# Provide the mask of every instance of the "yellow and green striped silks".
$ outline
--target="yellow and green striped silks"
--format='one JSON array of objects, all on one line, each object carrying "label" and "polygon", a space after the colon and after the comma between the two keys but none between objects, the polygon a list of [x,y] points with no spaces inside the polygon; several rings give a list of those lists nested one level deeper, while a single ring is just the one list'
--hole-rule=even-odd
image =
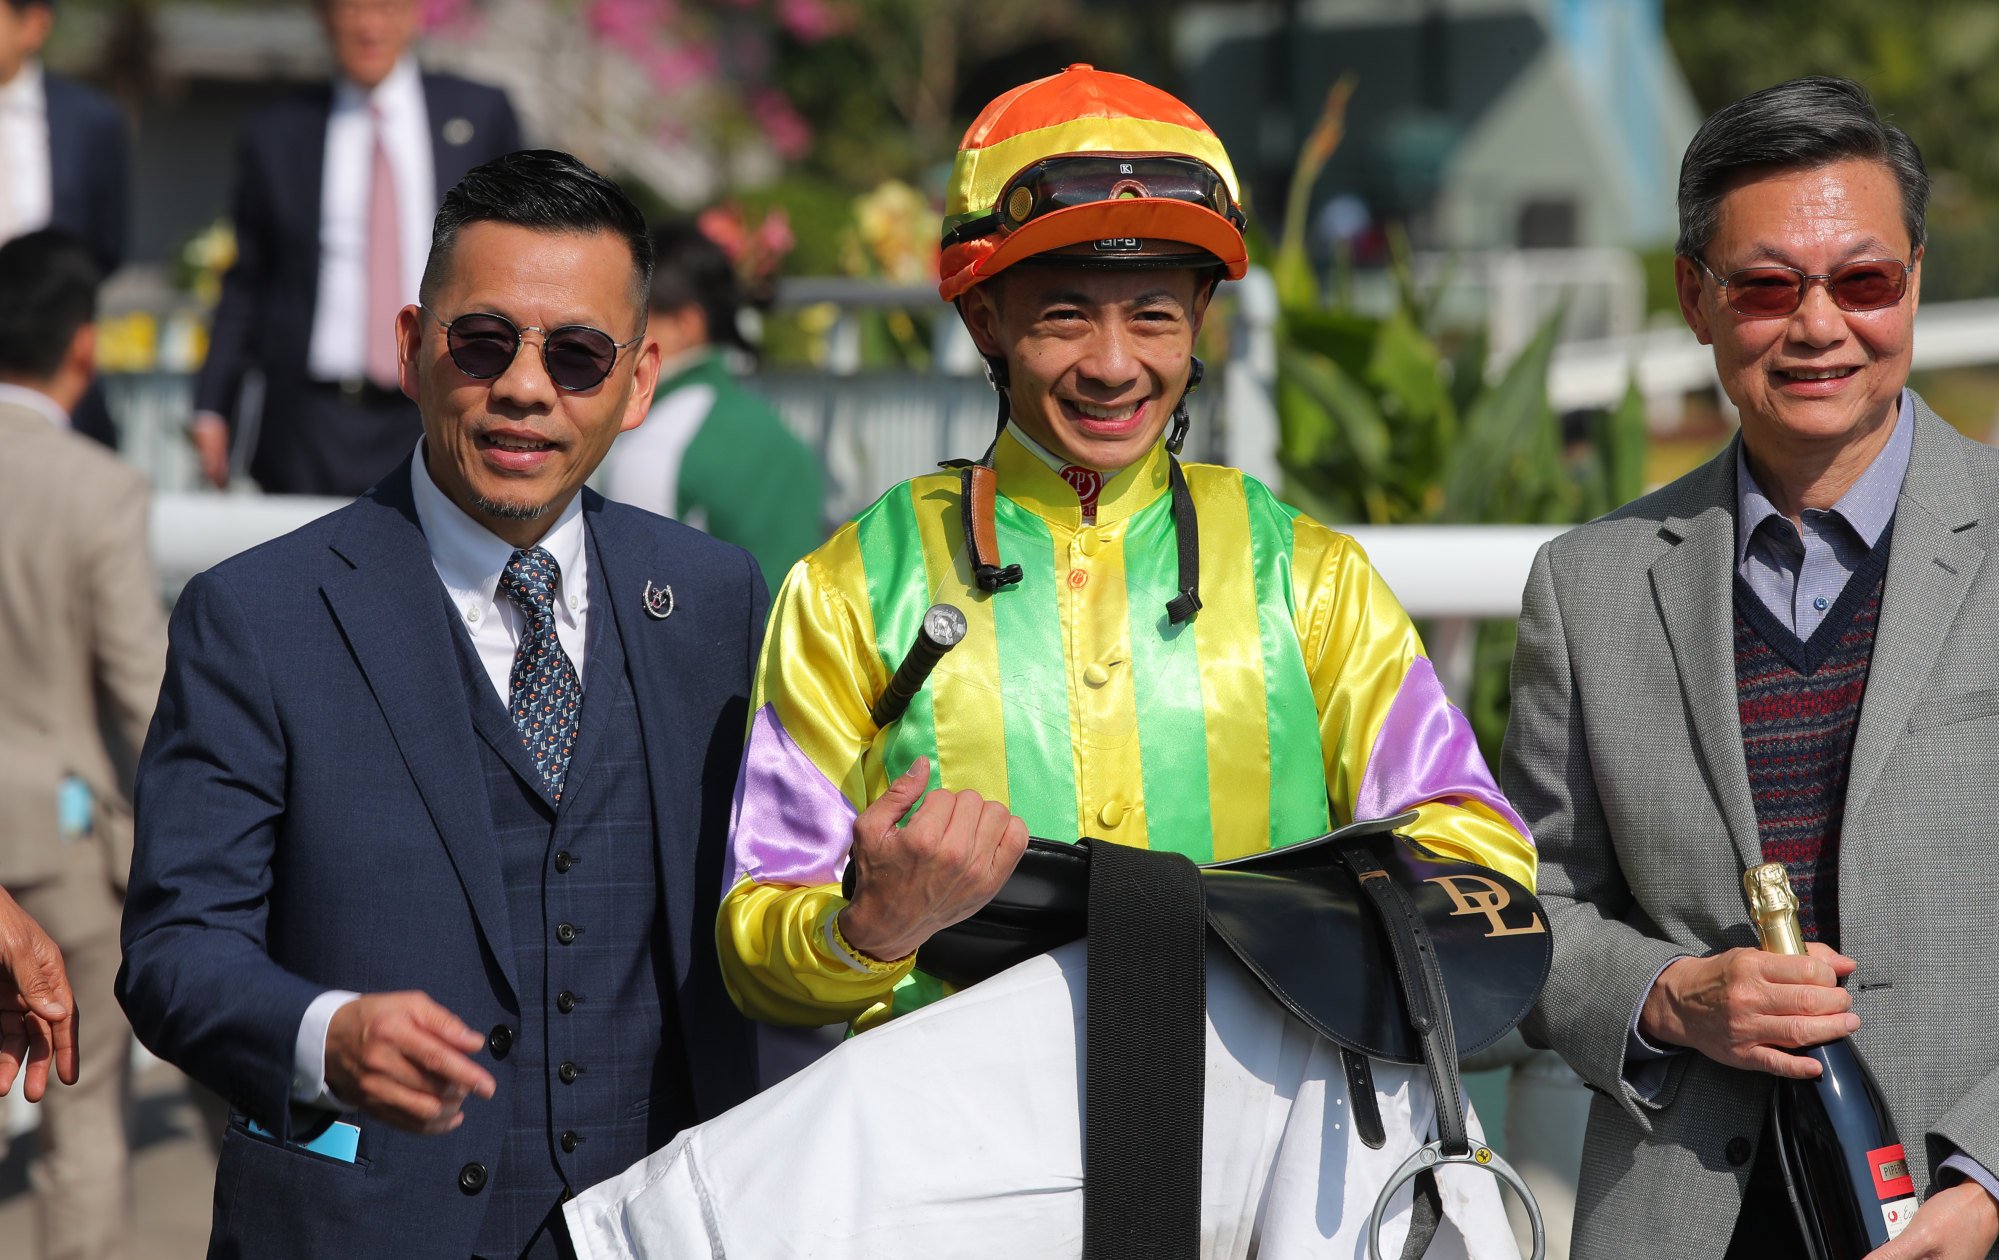
[{"label": "yellow and green striped silks", "polygon": [[[759,1018],[816,1024],[871,1014],[898,982],[897,1010],[937,991],[851,958],[827,932],[855,815],[919,755],[930,757],[932,785],[1001,799],[1042,838],[1072,840],[1084,835],[1179,852],[1201,863],[1313,838],[1333,823],[1420,807],[1425,842],[1532,882],[1532,841],[1491,780],[1461,714],[1446,701],[1411,623],[1352,541],[1302,516],[1236,469],[1186,465],[1201,535],[1203,607],[1189,624],[1171,625],[1164,608],[1175,593],[1176,553],[1164,449],[1109,478],[1085,527],[1074,489],[1009,433],[999,441],[997,527],[1003,561],[1022,565],[1023,581],[991,595],[976,588],[964,553],[956,475],[929,474],[896,487],[793,569],[773,604],[738,797],[719,935],[725,975],[740,1005]],[[914,638],[923,611],[940,600],[959,607],[970,629],[897,724],[878,732],[867,711]]]}]

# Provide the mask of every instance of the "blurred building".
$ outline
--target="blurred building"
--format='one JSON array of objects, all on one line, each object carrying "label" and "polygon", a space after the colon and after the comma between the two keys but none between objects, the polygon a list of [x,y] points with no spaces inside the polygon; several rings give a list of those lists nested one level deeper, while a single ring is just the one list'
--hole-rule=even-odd
[{"label": "blurred building", "polygon": [[1313,214],[1329,224],[1354,223],[1354,209],[1319,214],[1337,196],[1357,198],[1374,222],[1405,221],[1418,248],[1470,250],[1604,246],[1648,247],[1671,241],[1679,157],[1699,122],[1699,114],[1664,38],[1659,0],[1274,0],[1259,4],[1199,3],[1188,6],[1177,29],[1177,51],[1190,104],[1222,135],[1266,223],[1283,202],[1298,146],[1318,116],[1328,88],[1344,73],[1356,78],[1344,141],[1313,192]]}]

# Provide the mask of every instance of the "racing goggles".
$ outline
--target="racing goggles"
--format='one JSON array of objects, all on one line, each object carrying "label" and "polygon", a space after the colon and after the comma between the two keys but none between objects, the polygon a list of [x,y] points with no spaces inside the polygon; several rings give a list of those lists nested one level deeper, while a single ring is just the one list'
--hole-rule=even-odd
[{"label": "racing goggles", "polygon": [[1726,304],[1736,313],[1751,318],[1772,318],[1789,316],[1799,308],[1810,282],[1823,281],[1829,297],[1839,309],[1850,312],[1867,312],[1897,305],[1904,295],[1912,265],[1895,258],[1853,261],[1824,274],[1808,274],[1789,266],[1769,265],[1740,269],[1723,277],[1697,256],[1693,259],[1716,280]]},{"label": "racing goggles", "polygon": [[526,332],[542,333],[541,359],[550,381],[564,392],[581,392],[595,387],[611,373],[620,352],[638,343],[644,332],[621,344],[614,341],[610,334],[586,325],[570,325],[546,330],[533,326],[519,327],[500,314],[482,312],[468,313],[448,322],[425,308],[430,317],[445,328],[448,354],[461,373],[476,380],[490,380],[501,376],[513,362]]},{"label": "racing goggles", "polygon": [[1226,182],[1211,167],[1197,159],[1166,155],[1113,155],[1079,154],[1044,159],[1021,170],[1005,185],[994,211],[961,223],[942,234],[944,247],[982,238],[1000,231],[1013,231],[1038,218],[1062,210],[1125,199],[1156,199],[1183,202],[1207,209],[1228,221],[1240,233],[1247,220],[1235,203]]}]

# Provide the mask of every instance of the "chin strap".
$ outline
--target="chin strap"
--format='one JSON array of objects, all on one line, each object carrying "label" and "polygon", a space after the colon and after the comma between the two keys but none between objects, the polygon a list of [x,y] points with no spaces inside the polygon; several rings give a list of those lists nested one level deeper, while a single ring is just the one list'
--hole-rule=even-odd
[{"label": "chin strap", "polygon": [[[975,582],[982,591],[996,592],[1023,581],[1020,564],[1001,564],[995,523],[997,483],[993,462],[998,436],[1011,418],[1007,368],[1002,360],[987,359],[987,376],[998,397],[998,416],[994,441],[977,461],[947,460],[939,466],[959,470],[961,485],[961,524]],[[1204,364],[1194,357],[1187,386],[1172,415],[1167,440],[1170,509],[1175,528],[1178,594],[1165,605],[1170,624],[1177,626],[1189,621],[1203,606],[1198,592],[1200,572],[1199,533],[1195,508],[1178,457],[1190,424],[1186,401],[1204,379]]]}]

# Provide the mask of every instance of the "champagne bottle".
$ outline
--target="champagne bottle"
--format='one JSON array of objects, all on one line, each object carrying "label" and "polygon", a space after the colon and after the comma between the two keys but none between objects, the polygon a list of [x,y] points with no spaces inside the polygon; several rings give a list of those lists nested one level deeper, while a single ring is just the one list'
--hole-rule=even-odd
[{"label": "champagne bottle", "polygon": [[[1858,1260],[1903,1232],[1918,1205],[1905,1154],[1879,1086],[1849,1038],[1795,1051],[1818,1061],[1822,1070],[1817,1079],[1779,1079],[1775,1092],[1773,1125],[1778,1157],[1795,1199],[1810,1260]],[[1743,877],[1751,913],[1763,949],[1777,954],[1806,954],[1797,919],[1797,901],[1782,864],[1770,863],[1750,868]]]}]

